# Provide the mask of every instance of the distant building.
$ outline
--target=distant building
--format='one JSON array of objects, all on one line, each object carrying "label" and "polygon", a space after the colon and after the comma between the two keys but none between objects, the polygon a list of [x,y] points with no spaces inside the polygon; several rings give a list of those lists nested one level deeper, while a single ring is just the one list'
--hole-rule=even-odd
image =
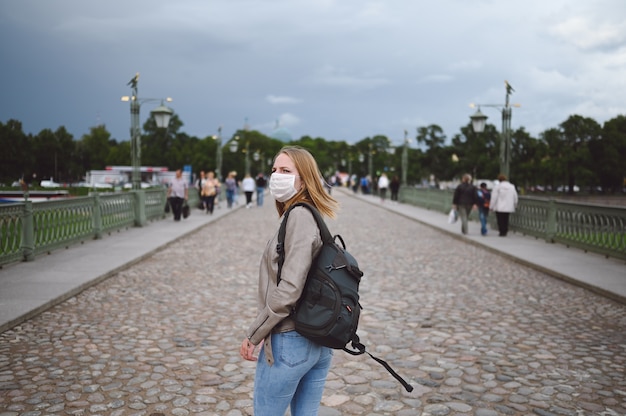
[{"label": "distant building", "polygon": [[284,128],[285,127],[280,127],[279,122],[277,119],[276,124],[274,131],[269,135],[273,139],[279,140],[285,143],[291,142],[293,139],[291,134],[288,129]]}]

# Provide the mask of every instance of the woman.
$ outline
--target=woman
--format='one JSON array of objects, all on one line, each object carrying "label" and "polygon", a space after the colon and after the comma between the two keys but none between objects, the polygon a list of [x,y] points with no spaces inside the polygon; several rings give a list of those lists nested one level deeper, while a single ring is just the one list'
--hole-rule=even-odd
[{"label": "woman", "polygon": [[[332,349],[318,345],[298,334],[289,315],[302,292],[310,266],[322,246],[321,236],[315,220],[309,210],[304,207],[296,207],[291,211],[287,223],[284,244],[285,260],[282,268],[281,281],[277,284],[278,257],[276,251],[279,228],[266,246],[260,265],[258,293],[259,312],[241,344],[240,353],[244,359],[257,362],[254,392],[254,415],[283,415],[289,406],[292,416],[317,414],[324,388],[325,381],[332,359]],[[298,202],[305,202],[314,206],[324,215],[334,219],[338,202],[324,190],[319,169],[313,156],[305,149],[295,146],[287,146],[282,149],[275,158],[269,182],[270,192],[275,199],[279,217],[292,205]],[[260,346],[258,360],[253,356],[256,346]]]},{"label": "woman", "polygon": [[467,173],[462,176],[462,181],[455,189],[453,196],[452,208],[457,211],[461,220],[461,224],[462,234],[468,234],[468,220],[472,209],[475,209],[478,202],[477,195],[477,189],[472,183],[472,176]]},{"label": "woman", "polygon": [[214,172],[210,171],[203,182],[202,191],[202,199],[207,213],[212,215],[214,210],[214,202],[220,186],[219,181],[215,177]]},{"label": "woman", "polygon": [[231,170],[228,175],[224,182],[226,187],[227,205],[228,208],[232,208],[233,204],[235,201],[235,197],[237,193],[237,189],[236,172]]}]

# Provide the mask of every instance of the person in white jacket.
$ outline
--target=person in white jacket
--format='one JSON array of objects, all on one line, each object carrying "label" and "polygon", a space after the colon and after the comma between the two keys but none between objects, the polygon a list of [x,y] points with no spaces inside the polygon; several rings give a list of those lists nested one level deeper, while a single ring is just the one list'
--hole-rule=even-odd
[{"label": "person in white jacket", "polygon": [[504,174],[500,174],[498,177],[499,183],[494,188],[491,195],[490,210],[495,212],[496,216],[499,233],[499,236],[504,237],[507,235],[509,226],[509,217],[511,213],[515,212],[518,202],[518,195],[514,185],[509,182]]},{"label": "person in white jacket", "polygon": [[255,180],[251,177],[250,173],[246,173],[246,174],[242,183],[242,187],[245,194],[246,200],[246,208],[250,208],[252,205],[252,197],[254,192],[256,188],[256,184]]},{"label": "person in white jacket", "polygon": [[386,198],[386,193],[389,186],[389,180],[386,174],[387,173],[382,173],[378,181],[378,188],[381,200],[381,203],[384,203]]}]

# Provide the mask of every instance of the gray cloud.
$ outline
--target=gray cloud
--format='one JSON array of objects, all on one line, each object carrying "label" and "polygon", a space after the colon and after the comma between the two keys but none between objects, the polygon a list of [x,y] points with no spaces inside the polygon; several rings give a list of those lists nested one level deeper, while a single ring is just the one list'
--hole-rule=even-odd
[{"label": "gray cloud", "polygon": [[296,104],[302,101],[299,99],[287,96],[268,95],[266,98],[267,102],[271,103],[272,104]]},{"label": "gray cloud", "polygon": [[[468,103],[504,103],[505,78],[516,88],[512,101],[523,104],[513,112],[513,128],[522,126],[535,135],[564,121],[571,113],[591,117],[601,122],[625,113],[626,11],[622,0],[599,0],[592,3],[580,0],[512,0],[507,2],[446,0],[428,3],[405,0],[265,0],[110,1],[106,2],[20,0],[0,3],[0,51],[3,57],[0,109],[1,122],[14,117],[22,122],[27,133],[65,125],[77,139],[95,125],[103,122],[116,140],[128,139],[130,111],[118,98],[131,92],[125,84],[135,72],[140,72],[139,95],[146,98],[174,97],[172,107],[184,123],[183,131],[201,137],[212,135],[221,124],[224,136],[234,133],[248,118],[250,126],[270,135],[278,119],[296,138],[305,135],[353,142],[381,133],[400,143],[405,129],[413,133],[418,125],[439,124],[449,138],[470,121]],[[485,110],[490,122],[499,127],[498,112]],[[152,103],[142,104],[142,123],[147,117]]]}]

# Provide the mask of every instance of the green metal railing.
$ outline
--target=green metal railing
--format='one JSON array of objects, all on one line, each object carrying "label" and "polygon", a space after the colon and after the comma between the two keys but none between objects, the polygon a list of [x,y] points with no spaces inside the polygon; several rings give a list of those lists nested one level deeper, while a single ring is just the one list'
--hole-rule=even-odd
[{"label": "green metal railing", "polygon": [[626,209],[615,207],[583,205],[559,201],[555,201],[553,212],[547,212],[555,218],[548,227],[548,238],[552,241],[613,257],[626,259]]},{"label": "green metal railing", "polygon": [[24,204],[8,204],[4,206],[0,205],[0,264],[13,262],[22,259],[24,250],[33,249],[33,245],[30,247],[22,247],[24,223],[29,217],[32,222],[32,202],[28,202]]},{"label": "green metal railing", "polygon": [[[149,189],[147,190],[104,194],[98,193],[85,197],[67,198],[34,203],[29,200],[19,203],[0,205],[0,266],[21,260],[32,261],[38,254],[49,253],[53,250],[91,239],[101,239],[103,234],[135,226],[144,226],[146,222],[165,218],[164,210],[167,192],[163,189]],[[195,207],[198,203],[197,192],[189,192],[189,204]]]},{"label": "green metal railing", "polygon": [[[626,208],[620,207],[578,203],[525,196],[520,196],[516,212],[510,216],[510,230],[545,240],[551,243],[558,243],[607,256],[626,260]],[[453,190],[443,190],[407,187],[400,190],[399,197],[400,201],[447,214],[451,208],[452,204]],[[489,215],[489,223],[492,229],[496,229],[495,216]],[[477,220],[478,216],[473,213],[469,218]]]},{"label": "green metal railing", "polygon": [[48,253],[55,249],[61,248],[94,237],[93,219],[94,199],[90,197],[81,197],[64,200],[59,199],[41,203],[32,203],[32,221],[24,220],[25,232],[30,234],[32,226],[33,241],[28,237],[24,239],[24,244],[30,248],[24,257],[28,260],[41,253]]},{"label": "green metal railing", "polygon": [[[30,201],[20,203],[0,205],[0,266],[21,260],[32,261],[37,255],[90,239],[102,238],[103,234],[135,226],[143,226],[147,222],[164,218],[165,189],[151,189],[142,191],[107,194],[95,194],[90,196],[34,203]],[[510,230],[539,238],[552,243],[559,243],[616,258],[626,259],[626,208],[589,204],[583,204],[524,196],[520,196],[517,209],[510,219]],[[415,188],[402,188],[399,197],[400,201],[447,214],[451,208],[453,191]],[[190,190],[188,202],[192,208],[198,205],[198,193]],[[489,215],[490,228],[496,229],[495,216]],[[469,219],[478,220],[474,212]]]}]

